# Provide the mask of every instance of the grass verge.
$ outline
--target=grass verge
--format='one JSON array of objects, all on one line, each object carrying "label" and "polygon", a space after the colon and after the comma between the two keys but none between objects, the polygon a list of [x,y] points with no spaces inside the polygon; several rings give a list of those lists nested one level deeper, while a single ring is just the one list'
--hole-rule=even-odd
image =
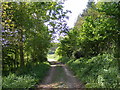
[{"label": "grass verge", "polygon": [[115,58],[112,55],[108,54],[102,54],[104,55],[100,55],[90,58],[91,59],[83,58],[82,58],[74,60],[74,59],[67,62],[67,64],[78,78],[83,82],[81,83],[84,83],[86,88],[120,88],[120,74],[118,70],[118,68],[116,64]]},{"label": "grass verge", "polygon": [[42,63],[33,65],[28,65],[25,67],[21,68],[15,73],[11,73],[7,76],[3,76],[2,88],[27,88],[25,89],[30,88],[34,88],[37,83],[41,81],[49,69],[50,67],[49,63],[45,62],[46,63]]}]

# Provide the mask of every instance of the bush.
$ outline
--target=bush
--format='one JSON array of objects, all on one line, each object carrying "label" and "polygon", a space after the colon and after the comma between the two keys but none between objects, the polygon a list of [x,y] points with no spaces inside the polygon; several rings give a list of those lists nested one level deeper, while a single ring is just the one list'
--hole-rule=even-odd
[{"label": "bush", "polygon": [[2,87],[5,88],[30,88],[35,86],[35,84],[36,84],[43,79],[43,78],[48,70],[50,66],[48,63],[39,63],[41,64],[30,65],[26,65],[28,66],[21,69],[20,67],[19,72],[18,70],[16,74],[14,74],[10,73],[8,76],[4,76],[3,79]]},{"label": "bush", "polygon": [[118,71],[118,67],[116,66],[116,62],[114,57],[112,56],[114,55],[106,54],[102,54],[104,55],[99,55],[95,57],[93,57],[90,59],[82,58],[75,60],[71,60],[68,62],[67,63],[74,72],[77,77],[85,84],[86,84],[86,87],[89,88],[89,87],[92,88],[96,87],[97,88],[116,88],[120,87],[120,73]]},{"label": "bush", "polygon": [[70,59],[67,57],[61,57],[57,60],[63,63],[67,63]]},{"label": "bush", "polygon": [[3,85],[2,83],[3,88],[28,88],[33,87],[36,83],[35,78],[33,76],[27,75],[21,76],[17,76],[14,74],[9,74],[8,76],[3,78]]},{"label": "bush", "polygon": [[81,51],[74,51],[72,54],[73,57],[77,59],[81,58],[79,57],[84,57],[83,52]]}]

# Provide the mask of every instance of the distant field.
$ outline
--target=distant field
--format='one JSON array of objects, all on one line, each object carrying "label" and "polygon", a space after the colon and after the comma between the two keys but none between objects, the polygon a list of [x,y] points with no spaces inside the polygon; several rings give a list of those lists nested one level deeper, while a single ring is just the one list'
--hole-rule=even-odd
[{"label": "distant field", "polygon": [[53,59],[58,60],[59,56],[55,54],[48,54],[47,57],[49,59]]}]

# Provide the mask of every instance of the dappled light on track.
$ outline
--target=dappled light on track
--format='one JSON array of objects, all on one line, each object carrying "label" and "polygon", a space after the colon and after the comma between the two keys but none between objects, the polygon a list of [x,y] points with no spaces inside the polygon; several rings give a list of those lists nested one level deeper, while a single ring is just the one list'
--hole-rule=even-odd
[{"label": "dappled light on track", "polygon": [[37,86],[38,90],[40,88],[83,88],[83,86],[80,82],[72,73],[65,64],[63,64],[57,61],[50,61],[51,67],[51,69],[50,69],[48,74],[45,78],[42,83],[41,83]]}]

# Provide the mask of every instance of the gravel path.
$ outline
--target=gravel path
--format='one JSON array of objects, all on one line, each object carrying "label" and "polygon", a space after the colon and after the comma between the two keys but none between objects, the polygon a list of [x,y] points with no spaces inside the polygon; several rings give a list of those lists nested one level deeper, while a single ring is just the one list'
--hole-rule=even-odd
[{"label": "gravel path", "polygon": [[43,90],[46,88],[75,88],[80,90],[84,90],[84,87],[80,82],[72,73],[68,68],[67,66],[56,61],[52,61],[50,62],[51,64],[51,69],[50,69],[48,74],[43,81],[43,82],[38,85],[37,88],[41,90],[43,87]]}]

